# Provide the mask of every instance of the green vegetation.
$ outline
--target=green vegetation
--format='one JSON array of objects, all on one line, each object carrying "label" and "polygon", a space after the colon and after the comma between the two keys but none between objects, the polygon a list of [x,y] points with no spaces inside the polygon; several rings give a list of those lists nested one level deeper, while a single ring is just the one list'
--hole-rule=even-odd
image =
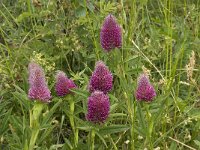
[{"label": "green vegetation", "polygon": [[[141,150],[147,149],[166,150],[194,150],[200,149],[200,0],[102,0],[98,1],[90,0],[1,0],[0,5],[0,149],[22,150],[41,149],[60,150],[73,149],[82,150],[95,149],[102,150],[106,149]],[[97,60],[103,60],[113,74],[113,87],[109,94],[111,107],[109,117],[105,124],[95,125],[87,121],[85,117],[87,110],[87,99],[90,95],[88,88],[89,80]],[[28,80],[28,64],[33,59],[44,68],[48,85],[52,94],[51,102],[42,106],[41,110],[34,109],[38,103],[30,100],[27,95],[29,87]],[[109,13],[113,14],[123,29],[123,43],[122,48],[113,50],[107,54],[100,46],[100,30],[104,19]],[[151,103],[139,102],[135,99],[135,91],[137,87],[137,76],[143,72],[149,73],[151,82],[155,87],[157,96]],[[63,70],[76,84],[79,88],[74,90],[74,97],[57,97],[55,91],[55,78],[56,70]]]}]

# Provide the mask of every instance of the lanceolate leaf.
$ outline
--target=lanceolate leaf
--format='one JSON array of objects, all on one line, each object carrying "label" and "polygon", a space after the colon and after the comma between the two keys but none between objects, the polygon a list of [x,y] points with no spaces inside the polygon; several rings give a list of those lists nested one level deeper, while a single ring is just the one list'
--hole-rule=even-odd
[{"label": "lanceolate leaf", "polygon": [[125,125],[112,125],[110,126],[104,127],[99,130],[99,133],[102,135],[112,134],[126,131],[131,128],[129,127],[131,126]]}]

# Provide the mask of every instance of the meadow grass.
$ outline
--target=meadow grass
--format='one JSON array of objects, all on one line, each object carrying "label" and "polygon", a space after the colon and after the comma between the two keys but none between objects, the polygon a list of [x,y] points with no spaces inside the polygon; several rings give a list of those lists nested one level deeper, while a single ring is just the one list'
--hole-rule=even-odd
[{"label": "meadow grass", "polygon": [[[0,5],[0,74],[1,81],[0,88],[0,149],[23,150],[39,149],[43,150],[48,149],[76,149],[85,150],[89,149],[140,150],[148,149],[163,150],[189,149],[194,150],[200,149],[200,68],[200,0],[102,0],[98,1],[88,0],[61,0],[57,1],[45,0],[21,0],[17,1],[9,0],[1,0]],[[113,75],[113,87],[109,94],[111,107],[109,117],[104,124],[93,124],[87,121],[85,117],[87,110],[87,100],[90,95],[88,88],[89,81],[97,60],[102,60],[108,67]],[[40,103],[29,100],[27,93],[29,88],[28,81],[28,65],[32,59],[44,68],[49,87],[53,97],[50,103],[42,105]],[[100,31],[104,18],[109,14],[114,15],[122,29],[123,37],[122,48],[114,49],[108,53],[103,50],[100,43]],[[137,77],[143,72],[148,73],[157,95],[151,103],[136,101],[135,94],[137,86]],[[74,96],[57,97],[54,86],[56,70],[63,70],[68,77],[74,80],[78,88],[73,90]]]}]

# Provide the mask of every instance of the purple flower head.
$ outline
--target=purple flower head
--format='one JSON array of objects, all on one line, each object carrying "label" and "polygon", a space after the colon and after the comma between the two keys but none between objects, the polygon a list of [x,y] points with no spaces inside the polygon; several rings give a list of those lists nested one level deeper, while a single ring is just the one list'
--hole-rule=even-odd
[{"label": "purple flower head", "polygon": [[139,101],[152,101],[155,96],[156,96],[156,92],[154,88],[151,84],[147,75],[143,74],[141,74],[138,79],[138,86],[136,92],[136,99]]},{"label": "purple flower head", "polygon": [[71,93],[70,89],[76,88],[77,87],[73,81],[67,78],[67,77],[64,72],[60,71],[59,71],[56,76],[56,81],[55,90],[58,96],[64,96]]},{"label": "purple flower head", "polygon": [[29,65],[28,69],[29,71],[29,81],[30,89],[29,87],[28,97],[31,99],[39,100],[43,102],[49,102],[50,98],[51,98],[51,94],[50,90],[49,90],[45,79],[45,75],[43,69],[37,64],[33,62],[32,61]]},{"label": "purple flower head", "polygon": [[105,19],[100,32],[100,42],[103,49],[108,52],[115,48],[120,48],[122,44],[122,33],[121,28],[117,22],[116,21],[115,17],[113,15],[109,14]]},{"label": "purple flower head", "polygon": [[36,84],[46,84],[44,71],[43,70],[39,65],[33,62],[29,63],[28,69],[29,73],[29,79],[28,79],[30,86],[34,86]]},{"label": "purple flower head", "polygon": [[94,91],[88,99],[88,112],[86,116],[86,119],[91,122],[96,123],[104,123],[107,118],[108,118],[110,107],[109,97],[107,95],[100,91]]},{"label": "purple flower head", "polygon": [[93,91],[98,90],[104,92],[105,94],[111,90],[112,88],[112,84],[113,78],[112,74],[109,70],[107,66],[101,61],[98,61],[96,64],[96,66],[94,71],[90,79],[89,88],[89,90],[92,94]]}]

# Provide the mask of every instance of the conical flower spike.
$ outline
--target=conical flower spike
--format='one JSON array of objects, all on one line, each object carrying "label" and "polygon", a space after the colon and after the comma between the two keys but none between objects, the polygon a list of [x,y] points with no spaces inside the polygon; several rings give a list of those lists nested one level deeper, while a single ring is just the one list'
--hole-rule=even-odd
[{"label": "conical flower spike", "polygon": [[108,92],[112,89],[112,85],[113,77],[107,66],[101,61],[97,61],[95,69],[90,79],[89,88],[89,90],[91,93],[96,90],[102,91],[106,94]]},{"label": "conical flower spike", "polygon": [[43,102],[49,102],[49,101],[51,98],[51,94],[50,90],[49,90],[45,79],[45,75],[43,69],[37,64],[33,62],[32,61],[29,65],[28,70],[29,68],[29,83],[30,87],[29,89],[28,96],[30,99],[39,100]]},{"label": "conical flower spike", "polygon": [[136,92],[136,99],[139,101],[152,101],[155,96],[156,96],[156,92],[154,88],[151,84],[147,75],[143,74],[141,74],[138,79],[138,86]]},{"label": "conical flower spike", "polygon": [[64,72],[60,71],[59,71],[56,76],[56,81],[55,90],[58,96],[64,96],[71,93],[70,89],[76,88],[77,87],[73,81],[67,78],[67,77]]},{"label": "conical flower spike", "polygon": [[115,17],[113,15],[109,14],[105,19],[100,32],[100,42],[103,49],[108,52],[115,48],[120,48],[122,44],[122,33],[121,28],[116,21]]},{"label": "conical flower spike", "polygon": [[91,94],[91,95],[88,99],[88,112],[86,116],[86,119],[91,122],[96,123],[104,123],[107,118],[108,118],[110,107],[109,97],[102,92],[100,91],[96,91]]}]

